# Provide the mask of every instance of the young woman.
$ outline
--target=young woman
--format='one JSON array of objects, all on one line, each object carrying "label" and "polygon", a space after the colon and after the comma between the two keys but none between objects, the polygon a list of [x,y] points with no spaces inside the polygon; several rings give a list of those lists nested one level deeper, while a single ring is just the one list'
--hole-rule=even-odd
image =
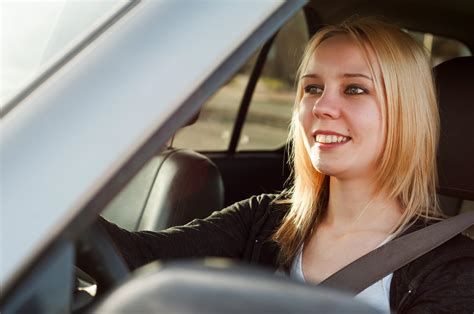
[{"label": "young woman", "polygon": [[[134,268],[160,258],[215,256],[235,258],[254,263],[270,265],[298,280],[314,283],[321,282],[346,265],[403,233],[442,218],[436,195],[436,152],[439,129],[439,119],[430,64],[423,48],[406,33],[393,26],[377,21],[360,19],[321,29],[309,43],[300,66],[291,130],[293,175],[293,187],[279,195],[260,195],[238,203],[201,220],[160,232],[128,232],[102,220],[130,267]],[[474,293],[471,281],[474,277],[474,247],[470,239],[459,236],[369,287],[357,296],[382,310],[433,312],[441,310],[452,312],[473,311]]]}]

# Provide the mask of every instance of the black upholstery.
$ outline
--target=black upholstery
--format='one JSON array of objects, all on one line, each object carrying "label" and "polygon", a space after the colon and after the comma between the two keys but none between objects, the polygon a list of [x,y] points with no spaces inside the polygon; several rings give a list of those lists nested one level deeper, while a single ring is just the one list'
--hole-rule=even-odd
[{"label": "black upholstery", "polygon": [[474,99],[473,95],[474,89],[474,57],[462,57],[447,61],[435,67],[435,77],[437,85],[441,123],[440,145],[438,155],[439,192],[440,194],[462,199],[474,200]]},{"label": "black upholstery", "polygon": [[224,187],[220,173],[216,166],[206,157],[194,151],[183,149],[168,149],[156,157],[161,164],[156,177],[149,198],[138,227],[139,230],[158,230],[172,226],[184,224],[196,218],[204,218],[214,211],[222,209],[224,202]]},{"label": "black upholstery", "polygon": [[172,226],[185,224],[195,218],[204,218],[214,211],[222,208],[224,203],[224,187],[220,173],[216,166],[206,157],[193,151],[184,149],[167,149],[155,157],[144,167],[118,196],[113,200],[104,213],[105,218],[129,230],[160,230]]}]

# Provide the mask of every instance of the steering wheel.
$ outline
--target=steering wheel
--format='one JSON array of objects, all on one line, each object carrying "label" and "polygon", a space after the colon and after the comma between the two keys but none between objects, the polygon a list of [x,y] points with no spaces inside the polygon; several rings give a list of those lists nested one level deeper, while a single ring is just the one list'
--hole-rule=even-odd
[{"label": "steering wheel", "polygon": [[[97,221],[76,241],[76,267],[75,271],[76,281],[75,298],[73,308],[82,310],[86,306],[91,306],[102,295],[127,279],[130,273],[130,271],[125,262],[113,244],[109,236]],[[91,290],[95,290],[95,294],[91,294]]]}]

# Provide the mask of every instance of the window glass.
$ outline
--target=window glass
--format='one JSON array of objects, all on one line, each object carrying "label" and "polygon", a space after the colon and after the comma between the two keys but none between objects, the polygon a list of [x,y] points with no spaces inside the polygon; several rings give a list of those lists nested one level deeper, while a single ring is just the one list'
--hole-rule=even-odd
[{"label": "window glass", "polygon": [[110,16],[129,3],[129,0],[76,1],[70,0],[40,1],[8,0],[1,3],[1,35],[2,39],[0,103],[2,107],[23,88],[37,77],[56,59],[66,54],[73,44],[92,32],[100,21]]},{"label": "window glass", "polygon": [[287,141],[288,130],[294,99],[295,77],[305,46],[308,40],[308,32],[303,12],[300,12],[291,19],[279,32],[270,50],[260,78],[257,84],[239,142],[237,150],[271,150],[281,147]]},{"label": "window glass", "polygon": [[258,54],[254,54],[249,60],[230,81],[218,90],[207,102],[202,108],[199,115],[199,119],[193,124],[185,127],[178,131],[173,140],[173,147],[179,147],[188,148],[199,151],[222,151],[227,150],[230,142],[231,135],[240,104],[252,70],[256,61]]},{"label": "window glass", "polygon": [[469,48],[461,42],[456,40],[438,36],[428,33],[424,33],[412,31],[408,32],[418,41],[423,44],[429,53],[431,57],[431,61],[433,67],[445,61],[458,57],[471,55]]}]

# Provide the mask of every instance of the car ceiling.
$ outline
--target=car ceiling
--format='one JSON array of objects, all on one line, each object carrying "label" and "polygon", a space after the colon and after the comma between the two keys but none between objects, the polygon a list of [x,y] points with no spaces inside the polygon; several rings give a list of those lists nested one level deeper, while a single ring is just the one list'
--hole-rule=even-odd
[{"label": "car ceiling", "polygon": [[340,22],[348,17],[355,15],[366,16],[382,16],[392,22],[404,28],[417,31],[427,32],[443,36],[457,39],[468,45],[472,50],[474,46],[474,34],[473,30],[474,10],[474,1],[468,0],[386,0],[382,1],[378,0],[313,0],[307,5],[314,10],[318,18],[322,24],[332,24]]}]

